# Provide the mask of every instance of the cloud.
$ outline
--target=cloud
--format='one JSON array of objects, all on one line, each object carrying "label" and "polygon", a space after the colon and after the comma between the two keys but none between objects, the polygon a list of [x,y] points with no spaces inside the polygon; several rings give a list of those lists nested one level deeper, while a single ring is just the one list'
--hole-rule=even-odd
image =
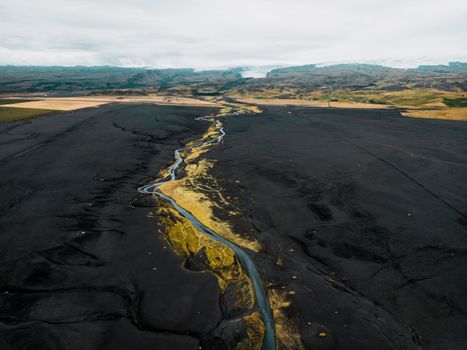
[{"label": "cloud", "polygon": [[47,65],[109,65],[207,68],[243,65],[282,65],[335,62],[365,62],[409,66],[421,63],[442,63],[452,60],[466,60],[467,56],[467,6],[464,0],[414,0],[410,1],[330,0],[323,1],[309,0],[239,0],[232,2],[209,0],[135,0],[131,1],[113,0],[92,1],[88,0],[63,1],[59,0],[16,0],[3,3],[0,7],[0,64]]}]

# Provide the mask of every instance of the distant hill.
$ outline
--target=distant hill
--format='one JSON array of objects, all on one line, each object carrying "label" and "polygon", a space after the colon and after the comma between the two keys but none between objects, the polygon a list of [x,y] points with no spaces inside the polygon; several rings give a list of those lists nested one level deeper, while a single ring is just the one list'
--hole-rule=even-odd
[{"label": "distant hill", "polygon": [[53,94],[110,93],[120,90],[131,90],[130,93],[140,93],[153,92],[209,96],[234,91],[247,92],[273,88],[286,90],[291,88],[295,91],[309,92],[314,91],[333,91],[341,89],[356,90],[380,90],[395,91],[407,89],[425,89],[430,88],[447,91],[467,91],[467,63],[453,62],[447,65],[424,65],[414,69],[403,69],[367,64],[343,64],[320,67],[313,64],[307,65],[274,69],[264,78],[242,78],[241,73],[243,68],[216,70],[196,71],[192,69],[153,69],[112,67],[108,66],[90,67],[79,66],[73,67],[0,66],[0,93],[46,93]]},{"label": "distant hill", "polygon": [[102,66],[98,67],[62,67],[0,66],[0,92],[60,92],[95,91],[121,89],[160,89],[164,90],[176,87],[196,87],[201,88],[205,86],[210,88],[223,89],[225,84],[229,84],[241,78],[240,69],[224,70],[214,70],[198,72],[192,69],[161,69],[127,68]]},{"label": "distant hill", "polygon": [[467,63],[465,62],[451,62],[447,65],[422,65],[415,69],[411,69],[411,71],[421,71],[425,72],[442,73],[446,73],[467,72]]},{"label": "distant hill", "polygon": [[267,85],[274,85],[282,87],[288,87],[299,86],[306,90],[369,89],[387,90],[389,91],[418,88],[431,88],[448,91],[467,91],[467,63],[455,62],[448,65],[423,66],[413,69],[404,69],[387,67],[378,65],[360,64],[343,64],[319,67],[315,65],[279,68],[271,71],[265,79],[249,82],[247,89],[257,89]]}]

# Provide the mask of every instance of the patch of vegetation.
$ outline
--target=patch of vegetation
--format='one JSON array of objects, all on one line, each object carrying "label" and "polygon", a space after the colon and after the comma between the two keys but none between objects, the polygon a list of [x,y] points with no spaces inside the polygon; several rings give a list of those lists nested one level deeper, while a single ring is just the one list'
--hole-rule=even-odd
[{"label": "patch of vegetation", "polygon": [[405,116],[417,118],[439,119],[450,120],[458,120],[467,121],[467,108],[463,107],[448,107],[450,108],[434,109],[425,109],[427,110],[420,109],[416,110],[412,109],[413,110],[408,110],[402,113]]},{"label": "patch of vegetation", "polygon": [[408,89],[401,91],[366,90],[355,91],[349,90],[338,90],[326,93],[322,92],[313,93],[313,98],[318,100],[325,101],[354,102],[378,104],[382,104],[399,107],[444,107],[445,100],[455,101],[457,107],[461,107],[466,105],[459,105],[462,99],[456,98],[461,94],[454,92],[448,92],[432,89],[419,89],[413,90]]},{"label": "patch of vegetation", "polygon": [[39,109],[20,108],[8,107],[0,107],[0,122],[6,122],[27,119],[39,116],[48,114],[54,112],[58,111]]},{"label": "patch of vegetation", "polygon": [[0,105],[12,104],[26,102],[30,102],[34,100],[27,99],[29,100],[23,99],[1,99],[0,97]]},{"label": "patch of vegetation", "polygon": [[443,103],[450,107],[467,107],[467,98],[443,98]]}]

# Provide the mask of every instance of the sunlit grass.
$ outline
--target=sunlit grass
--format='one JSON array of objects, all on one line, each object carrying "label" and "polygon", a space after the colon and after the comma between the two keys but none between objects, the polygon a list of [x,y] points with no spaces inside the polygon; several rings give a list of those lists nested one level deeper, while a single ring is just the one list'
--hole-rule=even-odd
[{"label": "sunlit grass", "polygon": [[397,108],[422,108],[445,107],[467,107],[467,100],[462,93],[445,91],[433,89],[408,89],[400,91],[372,90],[348,90],[342,89],[329,92],[319,90],[315,91],[304,91],[297,88],[283,87],[269,87],[261,89],[246,91],[239,90],[228,93],[230,97],[264,99],[297,99],[322,102],[362,103],[384,105]]},{"label": "sunlit grass", "polygon": [[0,107],[0,122],[7,122],[27,119],[48,114],[56,111],[41,109],[16,108],[13,107]]},{"label": "sunlit grass", "polygon": [[388,91],[347,91],[343,90],[330,93],[323,93],[319,92],[314,94],[315,99],[329,101],[358,102],[364,103],[383,104],[398,107],[446,107],[445,100],[452,98],[457,99],[460,95],[459,93],[428,89],[418,89],[416,90]]},{"label": "sunlit grass", "polygon": [[16,99],[4,98],[0,98],[0,105],[14,104],[17,103],[29,102],[33,100],[27,99]]},{"label": "sunlit grass", "polygon": [[401,113],[405,116],[417,118],[430,119],[458,120],[467,121],[467,108],[447,108],[433,109],[407,110]]}]

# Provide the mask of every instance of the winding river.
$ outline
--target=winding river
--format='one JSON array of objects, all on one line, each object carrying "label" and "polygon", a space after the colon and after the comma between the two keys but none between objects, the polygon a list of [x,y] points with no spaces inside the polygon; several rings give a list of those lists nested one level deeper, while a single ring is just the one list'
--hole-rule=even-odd
[{"label": "winding river", "polygon": [[[180,148],[175,151],[175,162],[168,168],[168,175],[165,179],[138,188],[138,192],[147,194],[156,195],[167,201],[184,217],[200,232],[208,236],[230,248],[234,251],[253,284],[256,302],[265,328],[262,350],[275,350],[275,337],[273,317],[261,278],[252,260],[249,256],[243,249],[219,235],[215,232],[202,224],[195,216],[177,204],[175,200],[159,191],[158,188],[161,184],[176,180],[176,171],[185,164],[181,153],[185,151],[190,151],[196,148],[203,147],[212,144],[217,144],[223,141],[225,134],[223,127],[219,127],[216,136],[198,144],[188,148]],[[195,118],[196,120],[205,121],[211,121],[214,126],[215,117],[207,116]]]}]

